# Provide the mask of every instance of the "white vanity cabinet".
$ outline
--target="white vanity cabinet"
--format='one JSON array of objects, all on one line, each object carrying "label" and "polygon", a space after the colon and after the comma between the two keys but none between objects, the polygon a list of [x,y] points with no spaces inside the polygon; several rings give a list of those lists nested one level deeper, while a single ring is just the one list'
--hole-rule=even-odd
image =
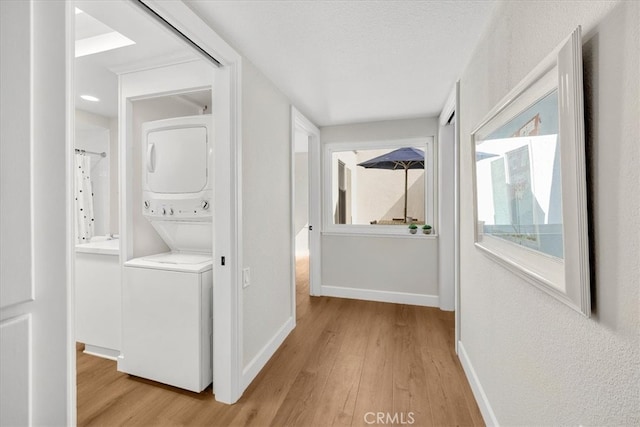
[{"label": "white vanity cabinet", "polygon": [[99,242],[80,245],[76,245],[75,274],[75,309],[76,341],[85,344],[85,352],[115,360],[120,353],[121,343],[121,267],[119,263],[118,239],[105,242]]}]

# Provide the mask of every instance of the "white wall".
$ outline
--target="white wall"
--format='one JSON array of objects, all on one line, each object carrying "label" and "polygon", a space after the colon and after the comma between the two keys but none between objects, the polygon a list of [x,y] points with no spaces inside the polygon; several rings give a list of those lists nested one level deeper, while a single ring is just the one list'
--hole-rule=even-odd
[{"label": "white wall", "polygon": [[291,165],[290,144],[290,103],[271,82],[264,77],[249,61],[244,60],[242,78],[242,165],[243,197],[242,202],[243,262],[244,268],[250,268],[251,285],[243,290],[243,367],[251,373],[271,356],[270,351],[276,349],[269,347],[287,324],[293,325],[291,285],[291,217],[290,176]]},{"label": "white wall", "polygon": [[110,210],[110,221],[108,233],[115,234],[119,234],[119,153],[118,149],[119,145],[118,118],[111,118],[109,122],[110,148],[111,157],[109,162],[110,168],[109,174],[110,178],[110,198],[109,202]]},{"label": "white wall", "polygon": [[363,142],[418,138],[438,135],[438,125],[437,118],[418,118],[410,119],[392,120],[322,127],[321,130],[321,136],[322,144],[337,142]]},{"label": "white wall", "polygon": [[[437,236],[406,235],[398,236],[361,236],[330,234],[324,233],[321,238],[322,246],[322,291],[324,295],[352,297],[437,306],[438,286],[437,282],[438,272]],[[437,118],[420,118],[325,127],[321,128],[321,144],[341,142],[359,142],[427,137],[436,137],[438,130]]]},{"label": "white wall", "polygon": [[132,116],[133,120],[133,145],[132,158],[133,170],[132,191],[133,195],[131,208],[133,217],[133,257],[139,257],[147,255],[165,252],[170,250],[151,224],[142,214],[142,134],[142,124],[145,122],[177,117],[196,115],[202,112],[196,107],[185,103],[175,97],[168,96],[141,100],[133,102]]},{"label": "white wall", "polygon": [[83,110],[75,109],[75,121],[76,129],[90,129],[92,128],[109,129],[110,123],[112,119],[108,117],[93,113]]},{"label": "white wall", "polygon": [[[341,292],[340,288],[362,291],[363,299],[372,299],[367,296],[368,290],[371,297],[377,295],[382,298],[384,293],[407,294],[403,296],[410,303],[422,305],[437,305],[438,285],[437,280],[438,250],[436,237],[424,237],[420,234],[410,235],[407,231],[407,235],[391,237],[371,236],[342,236],[335,234],[322,236],[322,281],[323,291],[328,290],[327,295]],[[393,300],[394,296],[386,295]]]},{"label": "white wall", "polygon": [[[640,63],[640,2],[562,1],[501,2],[461,79],[461,258],[461,340],[464,350],[498,422],[504,425],[640,425],[640,323],[639,319],[640,235],[639,171]],[[470,133],[492,107],[579,24],[583,27],[585,105],[591,223],[594,313],[589,320],[520,279],[483,255],[473,246],[472,163]]]}]

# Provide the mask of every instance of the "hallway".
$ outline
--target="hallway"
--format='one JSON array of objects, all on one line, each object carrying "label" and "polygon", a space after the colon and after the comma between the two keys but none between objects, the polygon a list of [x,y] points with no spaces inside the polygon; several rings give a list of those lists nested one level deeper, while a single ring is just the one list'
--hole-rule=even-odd
[{"label": "hallway", "polygon": [[230,406],[216,402],[208,389],[199,395],[117,372],[114,362],[77,352],[78,392],[78,425],[209,425],[299,426],[368,425],[382,416],[383,424],[412,424],[417,426],[438,425],[483,425],[482,417],[454,351],[454,313],[432,308],[322,297],[309,297],[307,277],[308,261],[300,258],[297,264],[297,326],[238,402]]}]

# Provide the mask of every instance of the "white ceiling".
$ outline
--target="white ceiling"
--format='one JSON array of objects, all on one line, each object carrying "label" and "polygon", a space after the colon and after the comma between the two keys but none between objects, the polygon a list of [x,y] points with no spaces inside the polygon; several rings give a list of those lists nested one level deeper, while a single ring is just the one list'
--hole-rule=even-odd
[{"label": "white ceiling", "polygon": [[[466,64],[495,4],[493,0],[423,1],[228,1],[224,0],[206,1],[185,0],[187,4],[230,44],[253,63],[288,96],[297,107],[319,126],[390,119],[438,115],[455,81]],[[117,79],[115,71],[161,59],[195,57],[195,53],[165,28],[155,22],[130,1],[96,0],[78,0],[75,6],[134,41],[135,45],[76,59],[76,108],[109,117],[117,116]],[[80,94],[90,94],[102,99],[98,104],[79,99]],[[79,19],[78,37],[91,35],[93,30],[82,26]]]},{"label": "white ceiling", "polygon": [[259,68],[311,120],[320,126],[390,119],[438,115],[484,29],[495,4],[494,0],[400,1],[230,1],[222,0],[208,1],[184,0],[187,4],[224,39]]},{"label": "white ceiling", "polygon": [[[198,57],[194,51],[168,30],[156,22],[130,1],[98,0],[81,0],[73,2],[75,6],[87,14],[114,30],[133,40],[137,44],[113,50],[76,58],[75,63],[75,100],[77,109],[108,117],[116,117],[118,109],[118,90],[117,77],[114,71],[121,71],[126,68],[132,69],[138,66],[164,62],[168,59]],[[93,20],[76,14],[76,40],[103,32],[103,28]],[[89,102],[79,98],[83,93],[99,97],[100,102]]]}]

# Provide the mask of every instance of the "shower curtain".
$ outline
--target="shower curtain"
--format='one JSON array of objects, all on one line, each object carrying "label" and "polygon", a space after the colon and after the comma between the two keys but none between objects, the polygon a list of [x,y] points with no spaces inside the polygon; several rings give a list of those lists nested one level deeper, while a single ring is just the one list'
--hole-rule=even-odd
[{"label": "shower curtain", "polygon": [[94,235],[94,221],[93,198],[90,169],[91,163],[89,156],[84,154],[75,154],[75,205],[76,227],[76,235],[77,243],[88,243]]}]

